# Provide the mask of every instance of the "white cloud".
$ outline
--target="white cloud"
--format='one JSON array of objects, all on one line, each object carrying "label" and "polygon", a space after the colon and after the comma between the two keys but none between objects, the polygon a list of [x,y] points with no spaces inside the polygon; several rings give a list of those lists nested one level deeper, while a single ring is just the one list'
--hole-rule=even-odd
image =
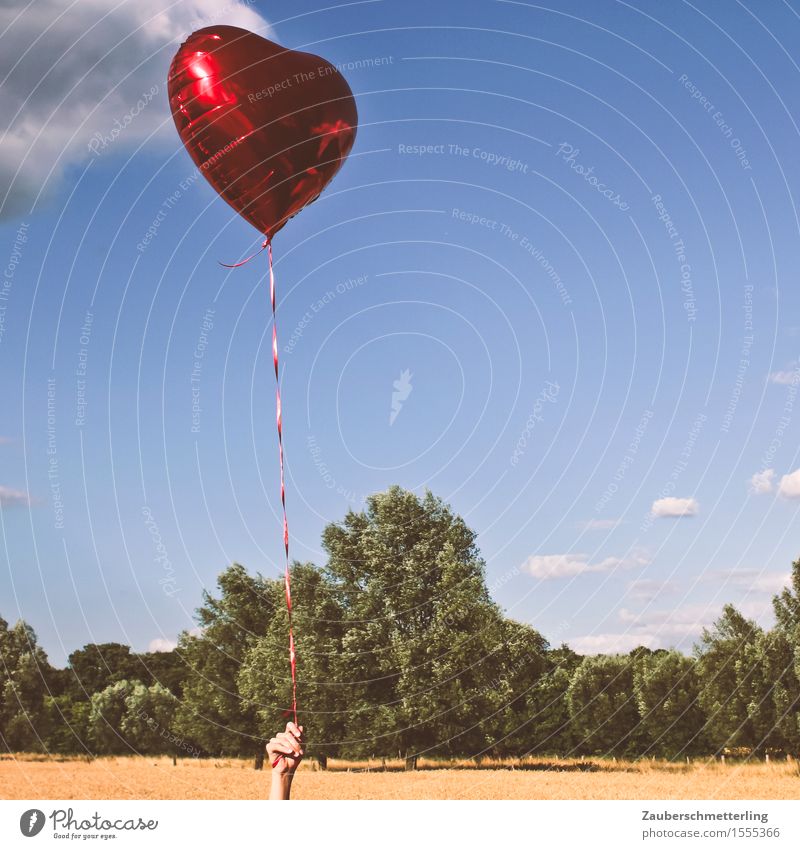
[{"label": "white cloud", "polygon": [[617,632],[587,635],[567,640],[568,644],[581,654],[612,653],[626,653],[641,645],[651,649],[679,647],[687,651],[700,636],[703,628],[711,626],[720,613],[719,609],[703,604],[699,604],[665,610],[648,610],[639,614],[623,608],[617,614],[625,630]]},{"label": "white cloud", "polygon": [[568,643],[573,650],[582,655],[603,654],[624,654],[641,645],[651,648],[655,648],[655,638],[645,635],[639,635],[628,633],[603,633],[605,634],[590,635],[569,639]]},{"label": "white cloud", "polygon": [[173,641],[163,638],[156,638],[151,640],[148,646],[148,652],[169,652],[175,649],[177,644]]},{"label": "white cloud", "polygon": [[0,506],[4,507],[23,506],[31,506],[31,500],[30,495],[26,492],[3,486],[0,486]]},{"label": "white cloud", "polygon": [[615,528],[622,524],[624,520],[620,518],[611,518],[607,519],[592,519],[582,523],[582,527],[586,530],[610,530]]},{"label": "white cloud", "polygon": [[623,608],[618,611],[619,619],[626,627],[624,636],[632,643],[632,647],[644,645],[650,648],[666,648],[677,646],[688,648],[699,638],[704,627],[710,627],[719,616],[720,610],[702,603],[664,610],[648,610],[637,613]]},{"label": "white cloud", "polygon": [[[606,560],[596,564],[590,564],[586,554],[559,554],[557,555],[531,555],[523,564],[521,569],[534,577],[542,579],[569,577],[588,572],[606,571]],[[617,564],[608,564],[610,569]]]},{"label": "white cloud", "polygon": [[796,366],[791,370],[786,370],[774,372],[769,375],[769,382],[780,385],[792,385],[800,383],[800,366]]},{"label": "white cloud", "polygon": [[649,610],[638,613],[622,608],[618,611],[619,619],[630,626],[634,630],[639,630],[655,636],[683,636],[687,634],[699,634],[703,627],[710,626],[720,613],[716,607],[712,608],[705,604],[695,604],[666,610]]},{"label": "white cloud", "polygon": [[774,469],[767,469],[753,475],[750,480],[750,491],[755,494],[761,495],[771,493],[774,489],[774,479],[776,474]]},{"label": "white cloud", "polygon": [[[84,163],[94,155],[88,148],[92,138],[108,138],[118,128],[115,140],[100,151],[129,149],[157,132],[179,145],[169,113],[166,90],[166,74],[174,52],[190,31],[220,21],[271,36],[268,26],[254,8],[236,0],[186,0],[171,5],[158,0],[82,0],[66,9],[63,0],[5,0],[0,6],[0,80],[0,200],[0,218],[26,213],[38,196],[52,194],[67,166]],[[137,103],[150,92],[150,101],[140,110]]]},{"label": "white cloud", "polygon": [[784,475],[781,479],[779,487],[779,494],[785,498],[790,499],[800,499],[800,468],[790,474]]},{"label": "white cloud", "polygon": [[[584,635],[566,639],[567,643],[576,651],[582,654],[609,653],[626,653],[640,645],[653,649],[674,647],[686,652],[691,650],[700,637],[704,628],[711,628],[723,611],[715,604],[697,603],[674,608],[636,612],[623,608],[618,611],[618,617],[623,629],[616,632]],[[737,609],[746,617],[765,624],[771,617],[771,600],[766,597],[762,599],[751,599],[736,604]]]},{"label": "white cloud", "polygon": [[786,572],[782,573],[763,573],[754,577],[750,584],[750,588],[756,591],[764,592],[773,595],[780,592],[789,585],[791,577],[791,573]]},{"label": "white cloud", "polygon": [[675,518],[696,516],[700,505],[695,498],[686,498],[666,497],[653,502],[651,510],[652,514],[659,518]]},{"label": "white cloud", "polygon": [[[776,473],[774,469],[768,469],[762,472],[754,474],[750,480],[750,490],[755,494],[769,494],[775,490],[775,483]],[[778,494],[787,499],[800,499],[800,468],[793,472],[782,476],[778,486]]]},{"label": "white cloud", "polygon": [[[637,613],[623,608],[619,610],[619,620],[626,625],[625,633],[637,644],[642,644],[652,648],[662,648],[677,647],[687,651],[699,638],[704,628],[710,628],[721,615],[721,608],[713,604],[698,603],[662,610],[648,610]],[[762,621],[770,616],[771,600],[765,596],[762,600],[750,600],[736,604],[737,609],[746,617]]]},{"label": "white cloud", "polygon": [[652,601],[662,595],[674,593],[676,589],[674,585],[670,582],[651,579],[642,579],[631,582],[628,586],[628,595],[630,598],[644,601]]},{"label": "white cloud", "polygon": [[722,580],[751,592],[760,592],[773,595],[781,591],[788,583],[790,579],[790,572],[766,572],[753,569],[732,569],[730,570],[717,570],[706,575],[704,579],[719,584]]},{"label": "white cloud", "polygon": [[521,571],[526,572],[534,577],[544,580],[575,576],[586,573],[597,573],[608,572],[618,569],[624,569],[647,565],[649,560],[644,552],[635,552],[627,558],[608,557],[596,562],[591,562],[587,554],[532,555],[521,565]]}]

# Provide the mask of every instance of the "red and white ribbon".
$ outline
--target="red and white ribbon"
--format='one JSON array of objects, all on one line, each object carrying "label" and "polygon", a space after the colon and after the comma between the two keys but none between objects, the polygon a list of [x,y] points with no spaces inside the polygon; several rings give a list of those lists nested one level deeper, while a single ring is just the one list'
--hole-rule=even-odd
[{"label": "red and white ribbon", "polygon": [[295,724],[297,724],[296,671],[296,654],[293,634],[291,584],[289,553],[289,536],[285,494],[285,482],[281,394],[280,390],[275,281],[273,266],[273,257],[271,241],[267,240],[268,259],[269,263],[270,297],[273,321],[272,344],[273,361],[276,381],[276,417],[279,452],[280,482],[280,493],[283,517],[283,539],[285,555],[285,565],[284,580],[288,617],[289,639],[289,654],[292,684],[292,713]]},{"label": "red and white ribbon", "polygon": [[[279,451],[280,481],[280,492],[283,520],[283,538],[285,557],[284,585],[288,616],[289,646],[289,653],[292,687],[292,699],[291,712],[295,725],[297,725],[297,714],[296,653],[293,632],[290,564],[289,557],[289,536],[285,494],[284,454],[282,432],[282,411],[280,387],[276,307],[276,296],[271,239],[268,237],[261,246],[260,250],[240,262],[234,264],[218,263],[227,268],[238,268],[248,263],[265,249],[268,251],[268,256],[270,291],[270,299],[272,314],[272,349],[276,386],[276,415]],[[279,755],[272,765],[276,766],[283,756]]]}]

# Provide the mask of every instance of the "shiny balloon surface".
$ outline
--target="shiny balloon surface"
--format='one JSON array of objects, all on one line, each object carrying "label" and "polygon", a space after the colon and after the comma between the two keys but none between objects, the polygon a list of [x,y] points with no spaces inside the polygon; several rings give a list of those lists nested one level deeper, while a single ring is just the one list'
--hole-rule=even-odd
[{"label": "shiny balloon surface", "polygon": [[246,30],[228,26],[213,26],[196,31],[183,43],[171,63],[168,80],[169,101],[176,127],[184,144],[198,168],[221,197],[269,239],[290,219],[315,199],[338,172],[354,143],[357,125],[357,110],[351,89],[341,73],[327,61],[312,54],[290,50]]}]

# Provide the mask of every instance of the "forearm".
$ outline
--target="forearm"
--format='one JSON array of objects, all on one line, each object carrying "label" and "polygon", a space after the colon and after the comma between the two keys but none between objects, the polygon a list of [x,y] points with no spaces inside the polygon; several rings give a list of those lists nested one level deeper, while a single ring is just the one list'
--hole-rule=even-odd
[{"label": "forearm", "polygon": [[271,786],[269,800],[289,800],[290,796],[293,777],[292,773],[282,773],[273,772],[271,778]]}]

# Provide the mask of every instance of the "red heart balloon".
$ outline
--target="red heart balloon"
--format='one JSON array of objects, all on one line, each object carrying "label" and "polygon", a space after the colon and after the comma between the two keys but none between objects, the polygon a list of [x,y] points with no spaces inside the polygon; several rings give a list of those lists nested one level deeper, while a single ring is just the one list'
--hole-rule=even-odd
[{"label": "red heart balloon", "polygon": [[316,198],[339,170],[353,145],[356,135],[357,111],[352,91],[341,73],[327,61],[312,54],[288,50],[247,30],[229,26],[213,26],[196,31],[183,43],[173,59],[168,76],[168,90],[171,109],[180,137],[195,163],[221,197],[269,239],[290,219]]}]

